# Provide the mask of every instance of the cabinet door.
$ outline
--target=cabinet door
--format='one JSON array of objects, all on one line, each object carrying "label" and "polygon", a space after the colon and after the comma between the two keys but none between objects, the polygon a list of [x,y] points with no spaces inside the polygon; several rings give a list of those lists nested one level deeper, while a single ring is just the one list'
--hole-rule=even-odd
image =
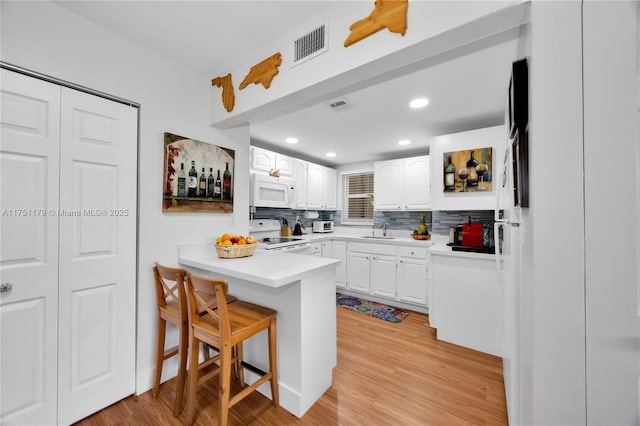
[{"label": "cabinet door", "polygon": [[275,163],[275,155],[273,152],[269,151],[256,147],[251,148],[252,153],[251,158],[251,169],[255,171],[261,171],[269,173],[273,170]]},{"label": "cabinet door", "polygon": [[324,168],[324,173],[323,186],[324,192],[323,209],[332,210],[337,210],[337,171],[333,169],[329,168]]},{"label": "cabinet door", "polygon": [[403,184],[404,193],[403,208],[406,210],[421,210],[430,208],[430,161],[429,156],[419,156],[405,159],[404,174],[404,186]]},{"label": "cabinet door", "polygon": [[347,243],[343,241],[331,241],[332,249],[332,257],[341,261],[340,265],[336,269],[336,286],[342,288],[346,288],[347,254]]},{"label": "cabinet door", "polygon": [[376,162],[374,166],[374,205],[376,210],[401,210],[401,180],[403,176],[402,169],[402,160],[392,161]]},{"label": "cabinet door", "polygon": [[307,162],[295,159],[293,163],[293,172],[294,188],[292,196],[294,197],[293,204],[295,208],[304,209],[307,207]]},{"label": "cabinet door", "polygon": [[370,255],[363,253],[354,252],[349,253],[348,270],[348,288],[351,290],[366,293],[370,293]]},{"label": "cabinet door", "polygon": [[372,294],[379,296],[390,298],[396,298],[396,259],[394,256],[378,255],[371,255],[371,280]]},{"label": "cabinet door", "polygon": [[307,209],[318,209],[322,208],[324,200],[324,194],[323,190],[324,182],[324,170],[323,166],[311,163],[308,163],[307,172]]},{"label": "cabinet door", "polygon": [[10,284],[12,288],[0,294],[0,345],[2,352],[0,359],[0,424],[56,424],[57,397],[58,333],[58,236],[60,87],[1,69],[2,87],[0,175],[2,213],[0,220],[2,231],[0,258],[0,272],[3,284]]},{"label": "cabinet door", "polygon": [[432,272],[433,299],[430,304],[437,312],[438,339],[446,341],[502,357],[503,325],[503,293],[497,277],[495,262],[485,259],[459,258],[451,256],[432,255]]},{"label": "cabinet door", "polygon": [[423,306],[427,306],[427,292],[428,286],[427,275],[428,263],[426,259],[421,259],[400,257],[398,267],[398,299],[406,302],[418,304]]},{"label": "cabinet door", "polygon": [[275,153],[275,164],[274,168],[279,171],[280,176],[285,176],[289,177],[293,175],[294,159],[290,157],[281,154]]}]

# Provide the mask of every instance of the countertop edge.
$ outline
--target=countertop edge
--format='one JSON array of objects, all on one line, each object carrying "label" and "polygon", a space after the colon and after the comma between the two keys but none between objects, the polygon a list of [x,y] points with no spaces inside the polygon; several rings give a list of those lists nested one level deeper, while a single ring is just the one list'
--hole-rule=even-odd
[{"label": "countertop edge", "polygon": [[[263,275],[258,275],[235,268],[231,268],[231,263],[227,265],[222,264],[214,259],[207,259],[206,256],[195,254],[190,254],[178,257],[178,263],[185,266],[189,266],[226,276],[253,282],[260,285],[276,288],[288,285],[304,279],[310,276],[334,269],[340,261],[336,259],[324,258],[316,258],[320,263],[301,271],[273,278]],[[258,255],[259,257],[265,258],[277,255],[281,259],[288,259],[293,262],[303,255],[284,253],[270,253]],[[234,259],[226,259],[221,262],[230,261],[233,263]]]}]

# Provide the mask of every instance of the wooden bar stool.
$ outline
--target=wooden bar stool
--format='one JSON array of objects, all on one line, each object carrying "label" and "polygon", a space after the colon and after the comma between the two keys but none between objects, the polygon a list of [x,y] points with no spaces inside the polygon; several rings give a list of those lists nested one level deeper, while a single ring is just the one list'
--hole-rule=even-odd
[{"label": "wooden bar stool", "polygon": [[[153,269],[157,300],[158,316],[156,360],[156,365],[154,383],[151,394],[155,398],[158,394],[164,361],[179,354],[179,362],[176,392],[176,399],[174,407],[174,416],[178,416],[182,410],[186,378],[186,368],[188,356],[188,340],[189,336],[186,294],[184,284],[184,278],[188,274],[185,269],[168,267],[155,263]],[[165,342],[167,321],[179,328],[179,345],[165,350]],[[205,359],[209,358],[209,348],[203,344]],[[228,296],[227,303],[234,301],[236,297]]]},{"label": "wooden bar stool", "polygon": [[[190,355],[189,382],[185,425],[192,425],[196,399],[196,386],[214,376],[219,375],[219,425],[227,426],[229,409],[264,383],[270,381],[273,405],[278,408],[279,402],[277,380],[276,335],[276,311],[271,309],[239,300],[231,304],[226,303],[228,286],[227,281],[187,274],[187,299],[189,316],[190,340],[189,345],[192,351]],[[266,329],[268,332],[269,372],[264,372],[243,362],[242,357],[242,341]],[[198,364],[197,349],[200,341],[221,349],[218,356],[194,368]],[[231,366],[236,366],[241,390],[231,398],[230,394]],[[245,386],[243,372],[244,366],[263,376],[251,385]],[[200,369],[211,366],[213,370],[198,379]]]},{"label": "wooden bar stool", "polygon": [[[164,361],[179,354],[179,363],[176,396],[176,401],[174,407],[174,416],[178,416],[181,412],[186,376],[186,369],[188,342],[187,308],[183,280],[187,273],[185,269],[166,267],[157,263],[153,266],[157,300],[158,318],[155,378],[151,396],[157,397],[161,378]],[[179,327],[179,343],[177,347],[173,347],[165,351],[165,339],[167,322]]]}]

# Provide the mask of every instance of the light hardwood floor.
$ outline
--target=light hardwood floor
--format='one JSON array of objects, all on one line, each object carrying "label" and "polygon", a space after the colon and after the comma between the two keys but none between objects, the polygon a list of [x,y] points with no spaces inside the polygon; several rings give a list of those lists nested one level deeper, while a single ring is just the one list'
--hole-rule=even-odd
[{"label": "light hardwood floor", "polygon": [[[338,364],[334,371],[333,385],[300,420],[282,408],[274,408],[266,397],[255,392],[230,409],[230,425],[471,425],[499,425],[508,424],[502,375],[502,363],[500,358],[436,340],[434,329],[428,328],[428,315],[412,312],[401,324],[390,323],[337,307]],[[79,422],[83,426],[124,425],[182,425],[184,412],[177,419],[172,415],[175,387],[175,378],[161,386],[158,398],[153,400],[150,391],[138,396],[131,396]],[[195,425],[217,425],[217,380],[213,379],[198,390]]]}]

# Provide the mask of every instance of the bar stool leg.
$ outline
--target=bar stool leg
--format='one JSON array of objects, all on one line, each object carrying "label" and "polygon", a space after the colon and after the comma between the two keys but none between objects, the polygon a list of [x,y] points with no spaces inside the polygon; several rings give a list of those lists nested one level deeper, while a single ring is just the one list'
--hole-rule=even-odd
[{"label": "bar stool leg", "polygon": [[277,382],[277,345],[276,341],[277,331],[277,325],[276,320],[277,319],[273,318],[270,323],[268,330],[268,337],[269,341],[268,345],[269,349],[269,366],[270,372],[272,376],[270,380],[272,399],[274,406],[277,407],[279,406],[279,392]]},{"label": "bar stool leg", "polygon": [[220,357],[219,388],[219,422],[220,426],[226,426],[228,423],[228,419],[230,395],[232,358],[232,348],[226,344],[220,351],[221,359]]},{"label": "bar stool leg", "polygon": [[198,340],[194,339],[190,342],[189,353],[188,387],[187,404],[187,411],[184,424],[190,426],[193,422],[193,418],[196,400],[196,393],[198,378],[198,356],[199,352],[198,347],[199,347]]},{"label": "bar stool leg", "polygon": [[158,316],[157,342],[156,355],[156,363],[154,383],[152,391],[152,397],[156,398],[158,394],[161,377],[162,373],[164,358],[164,350],[166,331],[166,321]]},{"label": "bar stool leg", "polygon": [[186,378],[186,371],[188,352],[188,339],[189,335],[188,330],[188,325],[185,321],[180,328],[179,332],[180,336],[179,349],[179,365],[177,381],[176,400],[174,408],[174,416],[177,417],[181,413],[182,409]]},{"label": "bar stool leg", "polygon": [[244,367],[242,366],[243,356],[243,343],[239,342],[235,347],[235,353],[236,357],[235,368],[237,378],[241,388],[245,388],[244,373]]}]

